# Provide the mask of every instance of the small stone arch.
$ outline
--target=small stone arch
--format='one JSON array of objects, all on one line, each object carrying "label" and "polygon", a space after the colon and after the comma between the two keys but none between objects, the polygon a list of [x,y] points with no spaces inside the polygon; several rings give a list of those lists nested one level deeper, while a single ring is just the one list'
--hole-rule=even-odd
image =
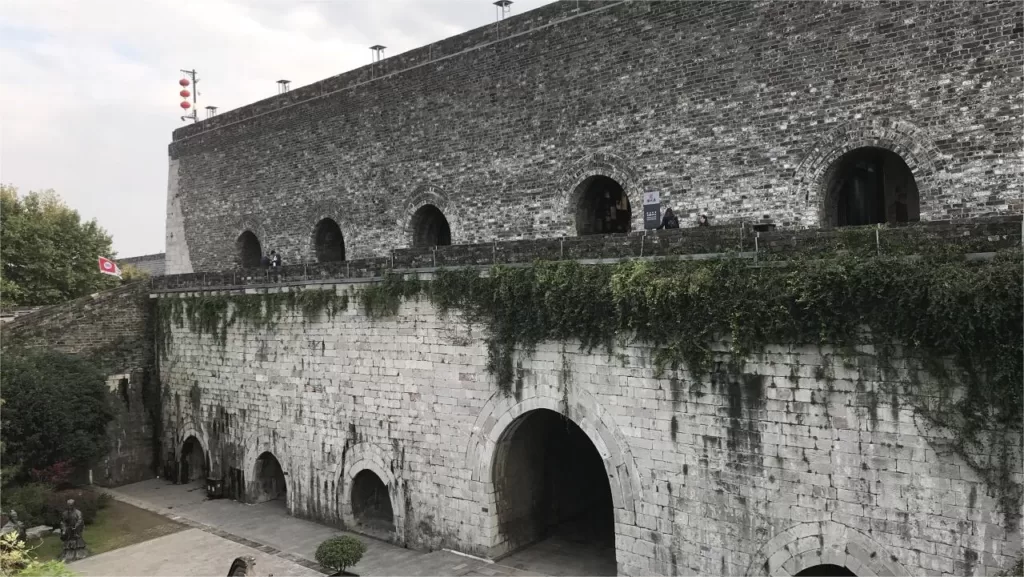
[{"label": "small stone arch", "polygon": [[938,177],[943,168],[942,158],[936,146],[926,133],[907,122],[880,119],[873,121],[861,121],[846,123],[833,130],[819,141],[795,170],[794,186],[798,199],[815,208],[815,220],[807,220],[808,225],[828,226],[834,209],[835,197],[826,193],[837,161],[846,154],[861,148],[875,148],[894,153],[906,164],[915,182],[920,209],[923,214],[933,196],[933,188],[937,185]]},{"label": "small stone arch", "polygon": [[423,185],[414,190],[403,212],[403,221],[398,223],[403,230],[409,247],[426,246],[423,240],[417,237],[420,235],[419,226],[421,222],[421,211],[428,207],[432,207],[442,215],[448,234],[448,244],[453,244],[456,236],[456,228],[448,195],[442,188],[432,185]]},{"label": "small stone arch", "polygon": [[571,236],[577,235],[577,210],[581,202],[585,182],[595,177],[604,177],[612,180],[622,187],[630,207],[630,231],[643,230],[643,190],[638,173],[620,156],[607,153],[598,153],[589,156],[576,163],[559,181],[559,190],[562,198],[560,211],[566,218],[566,235]]},{"label": "small stone arch", "polygon": [[[303,257],[313,261],[319,261],[317,249],[317,227],[324,221],[329,219],[335,223],[340,231],[342,236],[345,260],[353,258],[353,238],[357,231],[353,222],[348,218],[348,214],[341,202],[331,197],[317,202],[306,215],[310,233],[309,244],[306,248],[308,255]],[[347,188],[342,190],[340,194],[349,195]]]},{"label": "small stone arch", "polygon": [[[498,445],[504,433],[520,416],[538,409],[546,409],[563,414],[574,422],[587,435],[604,462],[612,495],[613,508],[620,523],[632,524],[636,511],[636,503],[642,499],[642,482],[627,441],[618,429],[611,416],[600,405],[592,395],[584,390],[574,389],[569,393],[567,406],[561,391],[554,387],[529,387],[524,389],[521,401],[497,391],[485,404],[473,427],[473,432],[466,455],[466,462],[471,472],[471,480],[482,488],[481,505],[494,515],[497,511],[497,492],[492,474]],[[495,546],[498,535],[482,535],[488,548]]]},{"label": "small stone arch", "polygon": [[[235,265],[241,268],[252,268],[259,265],[259,261],[263,254],[268,253],[267,247],[268,237],[265,228],[260,220],[254,217],[247,216],[240,219],[234,227],[234,236],[231,240],[234,244]],[[256,250],[260,253],[256,255],[251,253],[252,249],[250,244],[249,252],[246,252],[246,248],[243,243],[247,234],[252,235],[256,241]],[[255,255],[255,264],[251,263]]]},{"label": "small stone arch", "polygon": [[821,565],[835,565],[846,568],[860,577],[880,577],[884,576],[907,577],[911,575],[902,564],[879,543],[860,531],[833,521],[798,523],[778,534],[759,549],[745,574],[764,577],[791,577],[803,570]]},{"label": "small stone arch", "polygon": [[334,218],[326,217],[321,219],[314,225],[311,239],[312,245],[312,252],[317,263],[341,262],[346,260],[345,243],[345,237],[339,223]]},{"label": "small stone arch", "polygon": [[[178,469],[176,483],[189,483],[199,480],[204,480],[210,475],[211,467],[210,456],[207,446],[197,434],[187,434],[178,446],[176,459],[178,464]],[[198,448],[198,454],[194,453]]]},{"label": "small stone arch", "polygon": [[376,475],[387,488],[390,497],[393,516],[394,534],[386,537],[399,544],[405,543],[405,495],[401,489],[398,477],[394,472],[394,458],[390,456],[388,450],[379,445],[369,442],[352,444],[345,450],[343,462],[336,465],[335,478],[339,479],[340,515],[346,527],[355,528],[359,525],[353,510],[352,492],[355,479],[362,471],[369,471]]},{"label": "small stone arch", "polygon": [[253,503],[255,497],[258,493],[255,489],[255,484],[259,482],[255,474],[257,462],[263,454],[268,453],[274,456],[281,468],[286,483],[285,502],[287,509],[291,511],[290,501],[293,492],[287,490],[291,480],[289,474],[291,467],[289,459],[289,453],[286,449],[286,445],[274,430],[266,431],[252,430],[245,437],[243,458],[237,466],[244,476],[246,502]]}]

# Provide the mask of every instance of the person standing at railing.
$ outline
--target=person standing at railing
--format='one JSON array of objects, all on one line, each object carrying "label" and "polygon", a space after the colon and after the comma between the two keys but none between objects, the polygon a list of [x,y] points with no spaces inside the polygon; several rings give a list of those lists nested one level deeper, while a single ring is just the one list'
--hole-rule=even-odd
[{"label": "person standing at railing", "polygon": [[661,224],[657,228],[658,230],[665,229],[679,229],[679,223],[678,219],[674,214],[671,208],[668,208],[663,216]]}]

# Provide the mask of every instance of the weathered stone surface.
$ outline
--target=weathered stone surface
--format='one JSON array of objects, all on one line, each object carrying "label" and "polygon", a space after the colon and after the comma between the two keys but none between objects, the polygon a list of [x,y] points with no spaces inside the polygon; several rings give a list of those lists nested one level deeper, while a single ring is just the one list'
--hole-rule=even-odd
[{"label": "weathered stone surface", "polygon": [[236,263],[235,241],[243,230],[255,232],[265,251],[282,251],[285,264],[314,261],[313,230],[320,218],[331,217],[341,225],[348,259],[388,255],[390,250],[412,245],[411,216],[423,203],[438,205],[448,218],[453,244],[576,236],[574,190],[588,176],[609,175],[625,188],[632,208],[634,230],[641,229],[641,192],[653,190],[692,227],[698,214],[707,213],[714,225],[767,220],[783,228],[824,224],[824,179],[833,161],[855,147],[876,146],[897,152],[909,166],[919,189],[922,221],[1022,212],[1017,184],[1021,169],[1021,84],[1024,49],[1020,5],[1010,1],[983,4],[965,0],[928,2],[719,2],[560,2],[178,129],[170,146],[167,265],[168,273],[223,270]]},{"label": "weathered stone surface", "polygon": [[[373,471],[389,489],[398,543],[419,548],[446,547],[483,556],[505,550],[494,471],[502,465],[502,436],[532,410],[549,409],[566,413],[584,432],[602,456],[614,503],[616,555],[620,574],[790,575],[817,563],[842,561],[850,569],[890,575],[914,575],[951,570],[970,557],[980,574],[1009,566],[1021,549],[1019,527],[1006,527],[996,502],[976,472],[956,455],[936,451],[948,432],[922,427],[905,397],[898,408],[881,391],[886,379],[866,358],[847,367],[836,350],[772,345],[746,365],[743,375],[696,382],[686,372],[655,379],[650,348],[631,345],[610,358],[547,342],[522,360],[522,385],[516,396],[504,397],[488,373],[482,327],[469,325],[456,314],[441,318],[428,301],[406,302],[392,319],[369,319],[355,304],[332,320],[286,311],[275,328],[259,330],[239,324],[228,329],[225,345],[175,326],[160,376],[171,400],[164,405],[165,450],[173,460],[187,436],[195,436],[209,452],[214,474],[239,470],[246,490],[253,489],[256,457],[270,450],[287,474],[287,505],[293,514],[332,523],[352,522],[351,481],[363,470]],[[335,291],[359,290],[360,285],[338,284]]]},{"label": "weathered stone surface", "polygon": [[5,351],[13,347],[51,349],[73,354],[79,354],[96,362],[107,374],[114,418],[108,427],[109,453],[92,468],[94,483],[107,486],[115,486],[154,477],[155,436],[158,385],[154,363],[154,343],[150,317],[149,283],[140,282],[43,309],[18,318],[4,325],[2,345]]}]

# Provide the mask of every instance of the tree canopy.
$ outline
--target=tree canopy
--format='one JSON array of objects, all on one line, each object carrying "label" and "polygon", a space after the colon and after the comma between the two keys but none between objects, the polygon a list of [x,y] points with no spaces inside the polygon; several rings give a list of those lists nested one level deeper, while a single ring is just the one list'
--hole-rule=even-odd
[{"label": "tree canopy", "polygon": [[0,185],[0,306],[36,306],[60,303],[119,285],[118,278],[98,273],[97,256],[114,257],[111,237],[93,220],[83,222],[77,211],[69,208],[54,191],[31,192],[21,197],[13,186]]},{"label": "tree canopy", "polygon": [[0,437],[2,441],[5,465],[17,463],[25,471],[35,468],[40,469],[62,461],[84,464],[104,454],[107,448],[106,427],[113,414],[108,402],[105,374],[96,366],[83,358],[52,351],[28,351],[4,350],[3,369],[0,373],[0,388],[3,392],[3,418],[0,422]]}]

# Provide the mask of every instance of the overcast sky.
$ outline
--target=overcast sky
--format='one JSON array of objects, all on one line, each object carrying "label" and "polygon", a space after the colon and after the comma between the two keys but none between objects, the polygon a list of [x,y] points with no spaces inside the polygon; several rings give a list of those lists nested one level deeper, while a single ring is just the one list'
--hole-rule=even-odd
[{"label": "overcast sky", "polygon": [[[0,0],[0,182],[16,186],[22,192],[52,188],[86,218],[95,218],[111,235],[120,258],[164,251],[168,143],[173,129],[181,126],[178,91],[181,68],[196,68],[200,74],[200,118],[206,105],[216,105],[221,113],[277,93],[276,79],[291,79],[293,89],[369,63],[371,44],[384,44],[388,57],[495,21],[493,0]],[[553,0],[516,0],[512,7],[515,15]]]}]

